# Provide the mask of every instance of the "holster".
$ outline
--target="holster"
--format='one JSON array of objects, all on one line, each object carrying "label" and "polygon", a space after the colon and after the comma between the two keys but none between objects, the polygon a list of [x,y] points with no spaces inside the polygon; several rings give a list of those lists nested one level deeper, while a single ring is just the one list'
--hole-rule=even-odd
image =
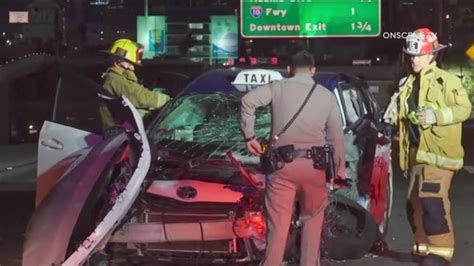
[{"label": "holster", "polygon": [[260,165],[261,171],[265,174],[271,174],[280,169],[283,168],[283,163],[279,155],[277,150],[273,149],[267,149],[260,157]]},{"label": "holster", "polygon": [[313,162],[313,167],[316,169],[326,170],[327,166],[328,163],[326,159],[327,158],[326,154],[326,150],[321,146],[312,146],[311,149],[312,156]]},{"label": "holster", "polygon": [[261,168],[262,172],[266,174],[270,174],[278,170],[282,169],[285,163],[289,163],[293,162],[294,158],[294,145],[286,145],[273,149],[268,149],[261,155],[260,160]]},{"label": "holster", "polygon": [[315,146],[311,147],[313,163],[313,168],[318,169],[325,170],[326,174],[326,180],[329,182],[335,175],[335,166],[333,154],[333,149],[331,145],[327,144],[321,147],[319,147]]},{"label": "holster", "polygon": [[277,148],[278,152],[278,156],[279,155],[281,160],[286,163],[290,163],[293,162],[294,158],[294,153],[293,153],[295,150],[294,145],[284,145],[286,146],[281,146]]}]

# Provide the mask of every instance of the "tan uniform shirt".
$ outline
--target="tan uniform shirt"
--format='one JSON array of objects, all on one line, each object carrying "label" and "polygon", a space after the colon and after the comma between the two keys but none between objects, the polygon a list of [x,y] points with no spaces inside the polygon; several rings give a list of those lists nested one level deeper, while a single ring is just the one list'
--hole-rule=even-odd
[{"label": "tan uniform shirt", "polygon": [[[307,104],[293,123],[280,137],[275,143],[275,147],[292,144],[299,149],[307,149],[313,146],[322,146],[327,143],[333,144],[335,150],[335,158],[338,176],[345,177],[345,164],[344,135],[342,125],[341,116],[335,96],[327,89],[321,85],[317,85],[312,95]],[[297,74],[294,77],[273,82],[267,85],[261,86],[244,95],[241,101],[241,126],[246,138],[254,136],[255,112],[256,108],[262,106],[267,105],[271,103],[272,111],[272,135],[278,134],[299,109],[314,83],[313,78],[309,75]]]}]

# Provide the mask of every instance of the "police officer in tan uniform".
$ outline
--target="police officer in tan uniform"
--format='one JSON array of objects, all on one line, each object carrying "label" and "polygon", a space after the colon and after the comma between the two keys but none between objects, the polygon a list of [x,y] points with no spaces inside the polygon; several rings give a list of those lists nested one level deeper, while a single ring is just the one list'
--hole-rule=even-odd
[{"label": "police officer in tan uniform", "polygon": [[[313,146],[322,146],[328,143],[333,144],[337,178],[345,178],[345,168],[344,138],[340,112],[334,95],[326,88],[318,84],[301,112],[290,126],[274,143],[275,148],[293,144],[294,148],[293,154],[294,160],[290,163],[285,163],[283,168],[267,176],[265,200],[265,209],[267,232],[267,242],[265,257],[261,264],[268,266],[276,266],[282,263],[288,233],[296,196],[300,203],[300,220],[302,224],[301,255],[300,264],[310,266],[319,265],[320,257],[319,250],[324,211],[328,201],[325,171],[320,169],[314,169],[313,160],[307,157],[307,151]],[[262,155],[262,145],[254,136],[255,112],[258,107],[271,104],[272,110],[272,134],[278,134],[298,110],[309,93],[314,84],[313,76],[315,72],[313,55],[306,51],[301,51],[291,57],[291,62],[287,69],[292,77],[261,86],[246,94],[241,101],[241,124],[247,143],[248,151],[253,155]]]},{"label": "police officer in tan uniform", "polygon": [[[111,55],[111,65],[103,75],[104,82],[103,87],[112,97],[117,97],[126,96],[131,102],[140,112],[142,116],[150,110],[158,108],[164,105],[170,98],[168,95],[161,93],[151,91],[139,83],[134,71],[136,65],[141,65],[141,58],[143,51],[143,46],[140,44],[127,39],[119,39],[113,43],[107,53]],[[106,104],[101,104],[100,109],[103,131],[115,126],[116,122],[111,112]]]}]

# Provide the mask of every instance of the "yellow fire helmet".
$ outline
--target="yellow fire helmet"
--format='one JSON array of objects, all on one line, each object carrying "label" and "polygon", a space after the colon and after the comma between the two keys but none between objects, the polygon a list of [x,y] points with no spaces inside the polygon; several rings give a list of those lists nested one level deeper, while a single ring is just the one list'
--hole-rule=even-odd
[{"label": "yellow fire helmet", "polygon": [[125,60],[129,62],[137,65],[141,65],[141,61],[144,49],[144,45],[132,41],[128,39],[117,39],[112,45],[109,50],[105,51],[109,54]]}]

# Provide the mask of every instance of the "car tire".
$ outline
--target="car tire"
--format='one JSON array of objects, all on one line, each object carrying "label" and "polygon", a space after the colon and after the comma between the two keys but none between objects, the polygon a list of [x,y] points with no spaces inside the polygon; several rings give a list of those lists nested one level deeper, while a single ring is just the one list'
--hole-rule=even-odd
[{"label": "car tire", "polygon": [[293,262],[297,262],[299,258],[300,232],[300,228],[295,227],[291,229],[290,230],[288,234],[286,243],[285,248],[285,255],[284,257],[285,261]]},{"label": "car tire", "polygon": [[103,251],[98,251],[100,252],[95,252],[84,264],[84,266],[109,266],[109,258],[107,254]]},{"label": "car tire", "polygon": [[370,251],[376,240],[378,233],[378,228],[370,213],[354,201],[340,195],[332,194],[330,200],[330,205],[326,208],[325,215],[325,220],[323,225],[321,245],[321,256],[326,258],[338,260],[353,259],[359,259]]}]

